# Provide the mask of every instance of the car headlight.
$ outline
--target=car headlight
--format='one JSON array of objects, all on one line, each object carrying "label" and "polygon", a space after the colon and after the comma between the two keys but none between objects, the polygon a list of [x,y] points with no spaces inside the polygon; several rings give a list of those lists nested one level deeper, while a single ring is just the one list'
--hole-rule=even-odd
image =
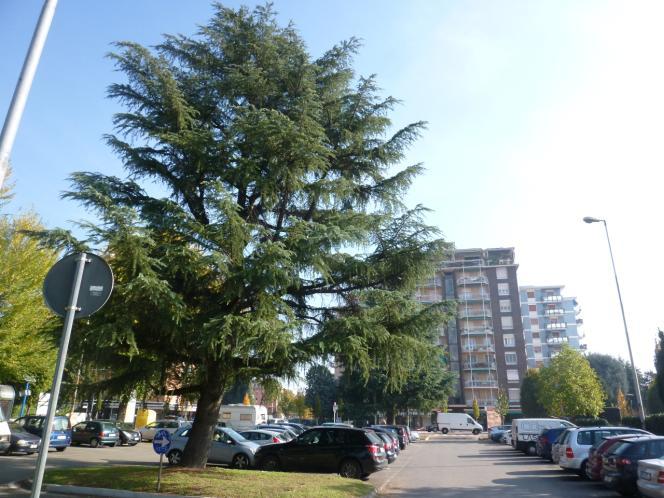
[{"label": "car headlight", "polygon": [[0,435],[0,442],[9,442],[10,438],[8,435]]},{"label": "car headlight", "polygon": [[16,444],[19,446],[23,446],[27,444],[27,441],[23,440],[24,439],[19,439]]}]

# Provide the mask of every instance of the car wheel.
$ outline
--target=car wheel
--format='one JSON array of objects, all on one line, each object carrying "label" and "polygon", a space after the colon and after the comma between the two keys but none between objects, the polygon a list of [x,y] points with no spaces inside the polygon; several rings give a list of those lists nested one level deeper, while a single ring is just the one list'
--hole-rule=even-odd
[{"label": "car wheel", "polygon": [[66,449],[66,447],[59,447],[55,449],[59,452],[64,452]]},{"label": "car wheel", "polygon": [[277,457],[272,455],[269,455],[262,459],[260,467],[261,467],[261,470],[268,471],[279,471],[281,467],[281,463]]},{"label": "car wheel", "polygon": [[244,453],[239,453],[233,457],[232,461],[231,466],[236,469],[245,469],[249,468],[250,464],[249,458]]},{"label": "car wheel", "polygon": [[441,432],[444,434],[448,434],[449,430],[448,428],[444,428],[440,430],[442,431]]},{"label": "car wheel", "polygon": [[167,454],[167,458],[168,460],[170,465],[179,465],[182,459],[182,451],[176,449],[171,451]]},{"label": "car wheel", "polygon": [[480,430],[478,429],[474,429],[472,432],[473,435],[478,435],[480,432]]},{"label": "car wheel", "polygon": [[532,456],[536,454],[536,448],[533,444],[527,446],[525,451],[526,455]]},{"label": "car wheel", "polygon": [[583,461],[578,472],[579,476],[583,479],[587,479],[587,465],[588,463],[586,459],[585,461]]},{"label": "car wheel", "polygon": [[95,448],[99,447],[100,443],[98,439],[96,438],[92,438],[90,441],[90,447]]},{"label": "car wheel", "polygon": [[362,477],[362,470],[360,464],[355,460],[347,459],[342,462],[340,466],[339,473],[341,477],[349,478],[358,479]]},{"label": "car wheel", "polygon": [[110,442],[109,447],[115,447],[116,445],[116,443],[111,443]]}]

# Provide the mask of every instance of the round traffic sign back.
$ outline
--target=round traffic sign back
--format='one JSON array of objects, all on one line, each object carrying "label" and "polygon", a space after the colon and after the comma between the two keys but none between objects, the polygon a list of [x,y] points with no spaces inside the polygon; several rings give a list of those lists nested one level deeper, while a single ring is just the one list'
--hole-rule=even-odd
[{"label": "round traffic sign back", "polygon": [[[98,256],[90,253],[85,253],[87,260],[84,268],[80,291],[78,297],[76,318],[87,317],[99,310],[106,303],[112,292],[114,280],[112,270],[105,260]],[[77,263],[81,254],[75,253],[64,257],[55,264],[49,271],[44,281],[43,294],[47,305],[53,312],[62,317],[66,316],[66,309],[69,304],[74,283]]]}]

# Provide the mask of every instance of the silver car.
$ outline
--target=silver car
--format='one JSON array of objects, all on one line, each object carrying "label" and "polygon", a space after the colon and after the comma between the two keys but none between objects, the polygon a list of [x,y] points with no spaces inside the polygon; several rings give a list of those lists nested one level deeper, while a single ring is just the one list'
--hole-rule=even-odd
[{"label": "silver car", "polygon": [[184,426],[190,425],[190,422],[182,420],[157,420],[137,430],[139,431],[141,437],[141,441],[152,441],[159,430],[166,430],[173,435],[176,431]]},{"label": "silver car", "polygon": [[[208,454],[208,463],[226,464],[238,469],[244,469],[255,466],[255,454],[260,446],[254,442],[249,441],[231,428],[221,427],[216,427]],[[177,431],[172,437],[171,446],[166,455],[171,465],[178,465],[181,461],[184,449],[186,445],[191,427],[187,426]]]},{"label": "silver car", "polygon": [[251,430],[241,431],[240,434],[246,439],[257,444],[261,445],[287,442],[285,441],[291,440],[281,433],[263,429],[255,429]]},{"label": "silver car", "polygon": [[647,497],[654,498],[664,498],[664,459],[650,459],[648,460],[641,460],[638,462],[637,483],[638,488],[641,494]]}]

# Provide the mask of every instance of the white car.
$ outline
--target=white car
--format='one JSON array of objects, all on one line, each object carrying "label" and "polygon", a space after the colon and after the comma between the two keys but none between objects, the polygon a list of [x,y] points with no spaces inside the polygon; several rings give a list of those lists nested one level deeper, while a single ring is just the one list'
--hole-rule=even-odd
[{"label": "white car", "polygon": [[637,483],[638,488],[641,494],[647,497],[654,498],[664,498],[664,459],[651,459],[647,460],[641,460],[638,462]]},{"label": "white car", "polygon": [[420,438],[420,436],[418,432],[416,431],[410,431],[411,441],[418,441]]},{"label": "white car", "polygon": [[170,433],[173,434],[182,427],[191,423],[183,420],[158,420],[147,425],[137,430],[141,436],[141,441],[152,441],[157,431],[162,430],[166,430]]}]

